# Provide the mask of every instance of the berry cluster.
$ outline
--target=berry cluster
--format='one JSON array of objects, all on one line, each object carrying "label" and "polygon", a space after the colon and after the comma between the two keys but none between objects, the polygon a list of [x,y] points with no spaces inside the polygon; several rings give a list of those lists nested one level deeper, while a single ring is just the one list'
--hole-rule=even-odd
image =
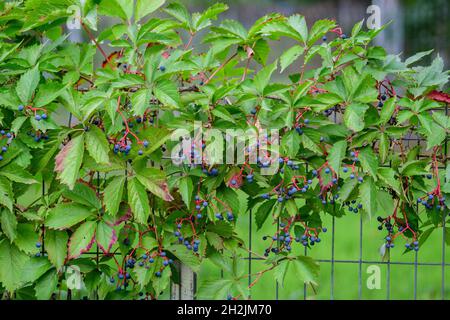
[{"label": "berry cluster", "polygon": [[[117,274],[117,290],[125,289],[129,284],[129,280],[132,280],[132,275],[125,269],[134,269],[137,263],[139,267],[149,269],[152,264],[155,263],[157,256],[163,258],[162,265],[155,273],[155,277],[161,277],[163,270],[174,262],[172,259],[168,258],[164,251],[159,252],[155,251],[152,253],[147,252],[143,254],[137,259],[131,256],[128,257],[125,262],[125,268],[120,268]],[[112,284],[116,282],[115,276],[111,276],[110,281]]]},{"label": "berry cluster", "polygon": [[177,225],[177,231],[174,232],[174,236],[177,237],[178,241],[180,244],[184,244],[188,250],[192,250],[194,253],[198,252],[200,243],[200,240],[194,237],[190,240],[186,238],[184,238],[181,231],[182,227],[182,225],[183,224],[179,223]]},{"label": "berry cluster", "polygon": [[343,203],[343,207],[344,206],[348,207],[348,210],[349,212],[358,213],[361,208],[362,210],[363,205],[361,203],[357,203],[357,201],[355,200],[350,200],[352,201],[347,201]]},{"label": "berry cluster", "polygon": [[39,131],[34,132],[32,131],[28,131],[27,134],[28,136],[32,137],[35,142],[40,142],[42,140],[48,140],[49,138],[49,137],[46,133]]},{"label": "berry cluster", "polygon": [[35,108],[31,106],[27,106],[19,105],[17,109],[20,112],[25,112],[26,114],[31,116],[32,115],[36,121],[39,121],[48,119],[47,110],[44,108]]},{"label": "berry cluster", "polygon": [[304,230],[303,235],[299,236],[291,236],[290,231],[292,224],[295,220],[293,217],[287,224],[283,223],[280,223],[280,227],[281,229],[272,236],[263,236],[263,241],[270,240],[270,245],[265,249],[264,254],[265,257],[268,257],[271,252],[275,254],[282,252],[289,252],[292,250],[292,246],[293,242],[300,243],[305,247],[309,247],[313,246],[317,243],[321,243],[321,239],[319,236],[319,230],[326,234],[327,230],[328,229],[324,227],[319,229],[317,228],[311,228],[307,227],[304,223],[300,221],[304,225]]},{"label": "berry cluster", "polygon": [[0,142],[5,139],[6,139],[6,141],[5,145],[2,146],[0,152],[0,160],[1,162],[4,158],[4,154],[7,152],[10,145],[12,141],[13,138],[14,140],[14,134],[10,132],[6,132],[5,130],[0,130]]}]

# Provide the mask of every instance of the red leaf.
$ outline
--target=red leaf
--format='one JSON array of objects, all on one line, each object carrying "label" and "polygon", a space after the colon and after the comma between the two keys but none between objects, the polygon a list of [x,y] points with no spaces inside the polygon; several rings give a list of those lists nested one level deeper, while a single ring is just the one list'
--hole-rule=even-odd
[{"label": "red leaf", "polygon": [[428,94],[428,98],[429,98],[435,101],[440,102],[449,103],[450,105],[450,95],[441,91],[437,91],[435,90]]},{"label": "red leaf", "polygon": [[59,173],[61,173],[64,169],[64,160],[69,152],[73,145],[73,141],[71,139],[60,151],[56,156],[55,159],[55,166],[54,170]]}]

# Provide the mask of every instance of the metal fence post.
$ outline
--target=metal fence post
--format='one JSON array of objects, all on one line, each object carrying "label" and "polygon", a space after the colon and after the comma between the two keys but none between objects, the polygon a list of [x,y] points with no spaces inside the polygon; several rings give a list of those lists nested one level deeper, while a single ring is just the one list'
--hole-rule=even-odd
[{"label": "metal fence post", "polygon": [[190,268],[183,264],[179,262],[175,262],[175,267],[179,273],[180,283],[178,284],[172,282],[171,287],[171,291],[170,300],[194,300],[196,292],[196,275]]}]

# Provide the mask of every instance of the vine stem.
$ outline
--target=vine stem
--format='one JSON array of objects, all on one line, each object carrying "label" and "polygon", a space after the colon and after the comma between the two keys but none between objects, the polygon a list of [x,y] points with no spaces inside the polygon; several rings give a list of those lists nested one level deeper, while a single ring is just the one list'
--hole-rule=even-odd
[{"label": "vine stem", "polygon": [[80,18],[80,22],[83,28],[88,35],[91,40],[92,40],[103,56],[108,63],[110,62],[107,54],[106,53],[102,48],[93,35],[90,31],[89,29]]},{"label": "vine stem", "polygon": [[206,81],[204,84],[206,85],[207,84],[213,79],[215,75],[227,65],[230,61],[236,57],[238,53],[237,52],[231,56],[224,62],[220,65],[220,67],[215,70]]}]

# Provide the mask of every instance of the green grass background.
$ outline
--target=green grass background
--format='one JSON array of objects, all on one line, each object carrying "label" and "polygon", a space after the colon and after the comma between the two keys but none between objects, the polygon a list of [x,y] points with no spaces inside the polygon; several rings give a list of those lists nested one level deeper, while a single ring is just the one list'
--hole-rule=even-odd
[{"label": "green grass background", "polygon": [[[359,260],[359,246],[360,216],[356,214],[348,214],[344,217],[335,219],[335,260]],[[334,299],[359,299],[358,288],[359,263],[352,264],[335,262],[334,275]],[[390,299],[414,299],[414,265],[400,265],[390,264]],[[422,266],[418,265],[417,270],[417,299],[441,299],[442,277],[442,266]],[[363,219],[363,241],[362,260],[371,261],[381,261],[379,249],[383,242],[385,231],[377,231],[377,219]],[[442,263],[442,243],[443,239],[442,228],[437,228],[418,252],[418,262]],[[369,290],[366,283],[369,276],[367,272],[368,264],[362,264],[362,299],[387,299],[387,264],[377,264],[381,270],[381,288]],[[331,263],[321,261],[319,287],[315,294],[311,288],[307,289],[307,299],[331,299]],[[260,280],[251,290],[252,299],[276,299],[276,283],[273,276],[273,270],[264,274]],[[322,242],[313,247],[307,254],[314,258],[330,260],[332,247],[331,218],[328,214],[324,218],[324,226],[328,227],[328,232],[321,235]],[[304,287],[302,282],[289,273],[285,279],[284,286],[279,285],[278,299],[304,299]],[[253,224],[252,241],[253,251],[262,254],[268,242],[261,239],[265,235],[273,235],[276,230],[276,225],[272,225],[268,219],[261,230],[257,231],[253,218]],[[391,261],[408,262],[414,262],[414,252],[403,254],[405,241],[399,238],[395,248],[391,249]],[[216,266],[209,262],[204,262],[198,276],[199,282],[209,279],[217,279],[221,277],[220,269]],[[248,243],[249,213],[241,214],[237,222],[237,234]],[[445,299],[450,299],[450,266],[446,266],[444,279]],[[252,264],[252,274],[265,267],[262,262],[255,260]],[[304,248],[296,242],[292,249],[295,254],[304,254]],[[450,262],[450,248],[445,247],[445,261]],[[248,270],[248,262],[246,261],[244,270]],[[245,279],[244,284],[249,280]]]}]

